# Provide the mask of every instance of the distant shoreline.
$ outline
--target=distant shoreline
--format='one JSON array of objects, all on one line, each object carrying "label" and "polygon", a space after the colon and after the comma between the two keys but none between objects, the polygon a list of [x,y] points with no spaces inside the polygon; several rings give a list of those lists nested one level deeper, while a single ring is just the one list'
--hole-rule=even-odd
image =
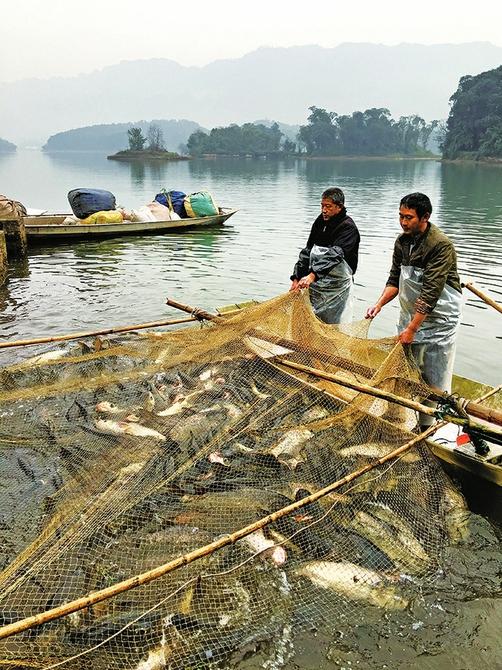
[{"label": "distant shoreline", "polygon": [[494,157],[476,158],[460,157],[462,158],[448,159],[441,159],[441,162],[452,164],[476,164],[489,165],[502,166],[502,157],[500,158]]},{"label": "distant shoreline", "polygon": [[441,160],[441,155],[421,156],[393,155],[344,155],[322,156],[306,156],[298,155],[297,158],[308,160],[334,160],[338,159],[349,160],[378,160],[401,161],[436,161]]},{"label": "distant shoreline", "polygon": [[163,151],[138,151],[124,150],[111,155],[106,156],[108,160],[128,161],[137,161],[162,160],[166,161],[185,160],[190,160],[190,157],[180,155],[175,152]]},{"label": "distant shoreline", "polygon": [[328,155],[324,156],[302,154],[272,155],[247,156],[243,155],[227,154],[205,154],[207,155],[193,156],[192,159],[213,160],[220,158],[232,158],[240,160],[253,160],[274,159],[284,160],[288,159],[303,160],[340,160],[338,159],[359,161],[366,160],[385,160],[394,161],[398,160],[429,161],[441,161],[441,155],[421,156],[393,155]]}]

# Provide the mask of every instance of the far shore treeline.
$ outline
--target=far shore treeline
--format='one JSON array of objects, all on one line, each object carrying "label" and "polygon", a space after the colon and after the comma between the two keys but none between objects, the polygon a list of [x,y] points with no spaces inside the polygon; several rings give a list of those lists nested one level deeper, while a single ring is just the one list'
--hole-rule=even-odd
[{"label": "far shore treeline", "polygon": [[[186,120],[162,120],[96,125],[64,131],[50,137],[43,147],[45,151],[78,151],[84,149],[115,151],[125,154],[134,150],[141,153],[145,144],[145,151],[178,152],[185,156],[265,156],[272,157],[291,156],[320,157],[339,156],[426,157],[441,154],[445,160],[489,160],[502,161],[502,66],[477,75],[461,77],[457,90],[450,98],[450,112],[447,120],[426,121],[418,115],[402,116],[395,121],[387,108],[372,108],[343,115],[315,106],[310,106],[306,124],[298,126],[262,121],[218,127],[208,131],[195,122]],[[14,152],[17,146],[0,137],[0,152]],[[152,133],[158,133],[157,141],[152,141]]]},{"label": "far shore treeline", "polygon": [[212,129],[209,134],[199,130],[191,134],[187,142],[187,148],[190,155],[197,156],[210,154],[219,155],[255,156],[260,155],[301,154],[311,156],[335,156],[339,155],[366,156],[384,156],[395,155],[416,156],[431,155],[427,147],[432,134],[441,123],[435,120],[429,123],[417,115],[402,117],[396,122],[391,117],[390,111],[384,108],[374,108],[341,116],[334,112],[330,112],[312,105],[306,125],[301,126],[295,142],[285,138],[278,125],[274,123],[269,129],[261,124],[231,125],[227,127]]}]

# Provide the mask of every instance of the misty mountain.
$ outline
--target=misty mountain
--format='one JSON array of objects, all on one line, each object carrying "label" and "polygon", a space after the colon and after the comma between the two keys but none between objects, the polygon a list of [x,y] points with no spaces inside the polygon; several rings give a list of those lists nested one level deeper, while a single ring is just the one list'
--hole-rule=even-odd
[{"label": "misty mountain", "polygon": [[61,132],[51,136],[43,148],[46,151],[71,150],[75,151],[82,150],[100,150],[110,153],[130,148],[127,131],[133,127],[140,127],[145,138],[148,134],[148,130],[151,124],[156,125],[162,132],[166,150],[177,151],[180,144],[186,144],[188,137],[197,130],[206,130],[194,122],[186,120],[168,120],[159,119],[150,121],[143,120],[139,121],[124,123],[93,125]]},{"label": "misty mountain", "polygon": [[15,152],[17,148],[16,145],[8,141],[1,138],[0,139],[0,152],[3,153],[11,152]]},{"label": "misty mountain", "polygon": [[304,124],[311,104],[344,114],[373,107],[387,107],[394,118],[404,115],[417,114],[428,120],[447,117],[449,109],[448,100],[457,87],[460,77],[467,74],[474,75],[502,64],[502,48],[483,42],[452,45],[431,45],[403,44],[392,46],[346,43],[333,48],[306,46],[286,48],[261,48],[237,59],[218,60],[203,67],[186,67],[167,59],[127,61],[93,72],[73,77],[25,80],[0,84],[0,129],[18,143],[36,140],[42,144],[48,136],[67,129],[96,124],[125,123],[132,118],[189,118],[207,127],[247,122],[262,118],[275,118],[289,124]]}]

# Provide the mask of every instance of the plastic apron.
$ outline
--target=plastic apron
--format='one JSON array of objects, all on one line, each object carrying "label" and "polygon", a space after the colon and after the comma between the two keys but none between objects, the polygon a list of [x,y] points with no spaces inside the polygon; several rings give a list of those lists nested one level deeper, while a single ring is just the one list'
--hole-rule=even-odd
[{"label": "plastic apron", "polygon": [[[433,311],[427,317],[418,330],[411,346],[412,352],[424,379],[429,385],[434,386],[444,391],[451,392],[451,384],[455,351],[455,337],[461,316],[462,294],[446,284]],[[399,333],[406,328],[415,314],[415,302],[420,295],[423,283],[423,268],[411,266],[401,266],[399,284],[399,297],[401,309],[398,327]]]},{"label": "plastic apron", "polygon": [[[332,324],[346,323],[352,321],[353,301],[353,273],[347,262],[343,258],[338,264],[334,265],[328,274],[322,276],[310,285],[310,299],[314,312],[318,318],[327,323]],[[310,252],[310,266],[315,272],[317,268],[322,268],[324,264],[330,262],[327,257],[332,252],[332,248],[314,245]]]}]

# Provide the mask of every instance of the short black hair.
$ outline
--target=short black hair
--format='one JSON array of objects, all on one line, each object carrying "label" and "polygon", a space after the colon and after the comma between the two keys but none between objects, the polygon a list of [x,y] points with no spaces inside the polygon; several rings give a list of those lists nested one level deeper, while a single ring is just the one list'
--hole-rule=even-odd
[{"label": "short black hair", "polygon": [[344,205],[345,199],[343,191],[341,189],[336,187],[332,187],[324,191],[322,195],[322,199],[329,198],[336,204]]},{"label": "short black hair", "polygon": [[414,209],[420,220],[427,212],[430,216],[432,212],[432,205],[428,196],[419,192],[414,192],[403,197],[400,202],[400,206],[406,207],[410,209]]}]

